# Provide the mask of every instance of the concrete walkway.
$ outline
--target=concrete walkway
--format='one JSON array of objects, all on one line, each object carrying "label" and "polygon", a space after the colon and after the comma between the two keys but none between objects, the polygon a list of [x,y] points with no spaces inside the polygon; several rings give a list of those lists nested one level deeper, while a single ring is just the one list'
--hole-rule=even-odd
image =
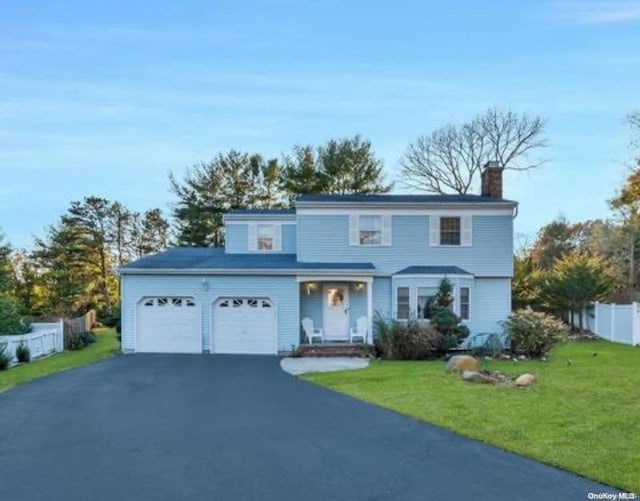
[{"label": "concrete walkway", "polygon": [[280,363],[282,369],[286,372],[293,375],[297,375],[314,372],[326,372],[361,369],[366,368],[369,364],[369,359],[357,357],[300,357],[296,358],[283,358]]}]

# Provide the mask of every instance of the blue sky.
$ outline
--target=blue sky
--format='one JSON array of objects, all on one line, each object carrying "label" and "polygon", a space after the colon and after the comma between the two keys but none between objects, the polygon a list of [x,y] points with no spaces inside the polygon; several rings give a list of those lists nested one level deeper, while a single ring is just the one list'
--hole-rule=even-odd
[{"label": "blue sky", "polygon": [[606,202],[624,178],[624,162],[632,158],[624,116],[640,106],[640,1],[419,1],[369,2],[269,0],[255,1],[17,1],[1,3],[0,29],[0,227],[15,246],[31,246],[33,235],[42,235],[72,201],[93,193],[140,210],[158,206],[166,210],[173,199],[168,189],[167,172],[182,173],[186,167],[233,147],[274,157],[297,143],[320,143],[328,139],[360,133],[369,138],[384,161],[388,180],[396,180],[397,162],[408,143],[417,136],[451,121],[463,121],[492,104],[549,117],[548,134],[552,146],[542,153],[548,163],[531,174],[506,174],[505,194],[522,202],[516,232],[529,235],[562,212],[570,221],[609,216]]}]

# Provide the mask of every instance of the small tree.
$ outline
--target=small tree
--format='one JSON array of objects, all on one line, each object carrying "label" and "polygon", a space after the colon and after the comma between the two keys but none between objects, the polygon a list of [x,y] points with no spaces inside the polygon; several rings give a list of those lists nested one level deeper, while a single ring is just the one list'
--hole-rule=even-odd
[{"label": "small tree", "polygon": [[436,300],[432,305],[431,314],[431,327],[437,331],[443,338],[444,344],[443,348],[447,350],[455,347],[469,335],[469,329],[462,323],[461,318],[454,313],[451,308],[453,301],[453,288],[451,283],[446,277],[440,282]]},{"label": "small tree", "polygon": [[582,313],[591,302],[605,300],[612,293],[616,286],[615,280],[606,261],[599,257],[576,253],[571,253],[557,260],[551,271],[547,275],[543,288],[543,296],[550,307],[567,311],[572,315],[577,312],[579,316],[579,328],[583,330],[583,317]]}]

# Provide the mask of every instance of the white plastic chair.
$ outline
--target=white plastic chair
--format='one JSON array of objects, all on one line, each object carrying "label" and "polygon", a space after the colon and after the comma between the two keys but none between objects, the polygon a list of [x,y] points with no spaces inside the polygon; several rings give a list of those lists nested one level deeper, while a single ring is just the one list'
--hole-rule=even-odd
[{"label": "white plastic chair", "polygon": [[307,339],[309,344],[313,344],[313,338],[319,338],[321,343],[323,342],[324,338],[323,329],[314,329],[314,324],[312,319],[308,318],[304,318],[301,322],[303,330]]},{"label": "white plastic chair", "polygon": [[350,342],[354,342],[354,338],[361,338],[361,342],[365,343],[367,339],[368,327],[368,320],[366,316],[362,316],[357,319],[356,324],[356,328],[350,328]]}]

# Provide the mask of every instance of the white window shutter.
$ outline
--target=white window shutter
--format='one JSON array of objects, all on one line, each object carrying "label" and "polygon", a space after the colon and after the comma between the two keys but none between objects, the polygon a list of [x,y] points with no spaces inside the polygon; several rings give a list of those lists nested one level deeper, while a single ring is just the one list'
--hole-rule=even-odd
[{"label": "white window shutter", "polygon": [[357,215],[353,214],[349,216],[349,243],[351,246],[355,246],[359,245],[359,219]]},{"label": "white window shutter", "polygon": [[282,249],[282,225],[280,224],[276,224],[274,225],[273,234],[273,250],[276,251],[281,251]]},{"label": "white window shutter", "polygon": [[392,215],[382,215],[382,246],[392,246]]},{"label": "white window shutter", "polygon": [[472,246],[472,216],[466,215],[461,217],[461,245],[468,247]]},{"label": "white window shutter", "polygon": [[440,246],[440,216],[429,216],[429,246]]},{"label": "white window shutter", "polygon": [[248,250],[251,251],[257,251],[257,226],[255,223],[251,223],[249,224],[248,225]]}]

